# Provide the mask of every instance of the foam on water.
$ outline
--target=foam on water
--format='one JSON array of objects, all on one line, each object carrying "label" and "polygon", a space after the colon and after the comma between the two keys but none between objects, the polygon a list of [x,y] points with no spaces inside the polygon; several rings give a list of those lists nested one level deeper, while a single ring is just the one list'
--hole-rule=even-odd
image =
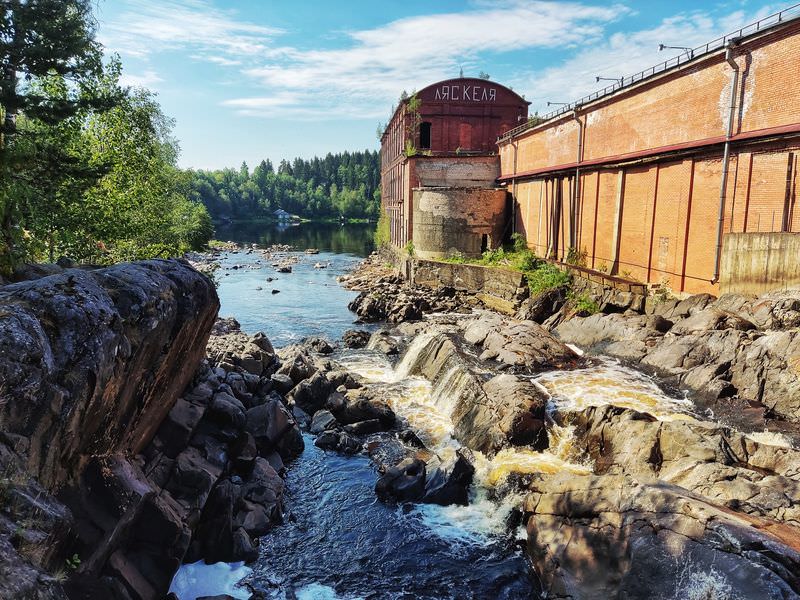
[{"label": "foam on water", "polygon": [[765,430],[761,432],[752,432],[745,435],[747,437],[756,442],[761,444],[789,448],[794,448],[794,444],[788,437],[781,433]]},{"label": "foam on water", "polygon": [[175,593],[179,600],[193,600],[202,596],[211,596],[227,594],[238,599],[247,600],[251,595],[249,590],[237,587],[237,584],[251,573],[251,569],[245,566],[243,562],[206,564],[202,561],[190,564],[185,564],[180,567],[172,581],[169,591]]},{"label": "foam on water", "polygon": [[[551,424],[549,432],[552,447],[548,451],[540,452],[525,448],[506,448],[490,458],[479,452],[474,452],[476,472],[469,505],[465,506],[441,506],[429,504],[416,504],[408,514],[408,518],[421,519],[434,535],[454,544],[490,544],[493,537],[507,534],[507,520],[511,510],[522,505],[522,494],[510,493],[498,498],[494,491],[511,473],[553,473],[565,470],[578,474],[591,472],[591,468],[571,461],[573,437],[572,428]],[[384,356],[376,352],[363,351],[342,357],[341,361],[347,368],[360,375],[370,384],[384,386],[384,396],[394,411],[406,420],[424,442],[443,462],[453,457],[460,445],[453,437],[453,424],[450,416],[453,409],[453,397],[459,386],[460,369],[452,369],[442,375],[438,394],[432,394],[432,386],[426,379],[409,375],[414,362],[433,337],[427,333],[416,337],[402,360],[394,371]]]},{"label": "foam on water", "polygon": [[545,387],[551,396],[556,409],[579,411],[592,406],[600,406],[609,404],[648,413],[662,420],[691,420],[692,402],[686,398],[675,398],[665,394],[653,380],[644,374],[629,369],[610,359],[601,359],[598,364],[583,369],[551,371],[537,377],[536,381]]},{"label": "foam on water", "polygon": [[297,600],[363,600],[360,598],[350,596],[346,597],[339,596],[333,588],[318,583],[314,583],[306,586],[296,591],[295,596]]}]

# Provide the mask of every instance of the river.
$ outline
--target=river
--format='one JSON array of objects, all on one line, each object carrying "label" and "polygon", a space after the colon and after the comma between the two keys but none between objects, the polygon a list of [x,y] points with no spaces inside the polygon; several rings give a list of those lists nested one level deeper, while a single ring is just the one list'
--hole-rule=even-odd
[{"label": "river", "polygon": [[[538,584],[518,543],[522,532],[507,526],[507,517],[522,498],[503,494],[502,483],[509,473],[569,469],[585,473],[591,468],[570,455],[570,430],[551,430],[552,447],[550,451],[506,450],[489,460],[477,453],[476,478],[468,507],[394,506],[377,501],[373,490],[377,475],[372,460],[363,456],[346,456],[323,452],[307,436],[305,452],[289,466],[286,482],[286,519],[261,540],[261,558],[249,568],[242,565],[184,565],[172,587],[181,600],[192,600],[199,596],[226,593],[238,598],[248,598],[250,593],[234,585],[241,578],[270,599],[402,599],[535,598]],[[322,335],[335,342],[355,319],[346,306],[355,294],[340,287],[335,280],[371,251],[371,226],[340,226],[305,224],[285,229],[245,228],[218,232],[218,237],[248,244],[289,244],[301,251],[312,246],[321,252],[313,255],[302,254],[291,274],[278,274],[255,253],[225,254],[217,274],[222,316],[235,316],[249,334],[263,330],[278,348],[310,335]],[[546,373],[537,379],[551,394],[554,407],[613,402],[655,414],[660,418],[691,418],[691,402],[668,396],[648,378],[608,360],[583,371]],[[406,375],[403,364],[392,365],[379,353],[365,350],[341,353],[335,357],[374,385],[386,386],[392,408],[409,422],[430,449],[443,458],[456,450],[446,398],[433,398],[428,381]]]}]

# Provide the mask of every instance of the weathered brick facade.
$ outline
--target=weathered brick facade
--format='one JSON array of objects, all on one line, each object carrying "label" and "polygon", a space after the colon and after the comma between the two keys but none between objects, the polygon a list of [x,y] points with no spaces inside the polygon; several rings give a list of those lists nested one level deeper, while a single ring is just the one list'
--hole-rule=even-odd
[{"label": "weathered brick facade", "polygon": [[752,232],[800,232],[798,157],[800,149],[800,21],[794,20],[739,38],[729,54],[737,69],[728,62],[723,48],[599,98],[533,128],[500,139],[501,178],[516,199],[515,229],[524,235],[537,254],[565,260],[571,247],[585,253],[588,267],[651,283],[667,283],[675,292],[719,292],[717,266],[720,195],[733,73],[738,69],[722,227],[723,233]]},{"label": "weathered brick facade", "polygon": [[[417,173],[417,165],[425,161],[434,162],[438,165],[450,163],[456,168],[470,158],[477,160],[474,171],[489,173],[485,181],[474,180],[468,187],[494,186],[496,168],[485,170],[485,162],[476,157],[488,157],[491,162],[499,161],[496,141],[498,136],[527,120],[528,102],[508,88],[488,80],[469,78],[461,78],[439,82],[426,87],[415,95],[418,106],[416,110],[410,109],[409,100],[402,101],[381,137],[382,207],[390,216],[392,243],[402,248],[413,237],[412,189],[422,186],[436,186],[437,182],[429,180],[422,184]],[[453,185],[444,176],[440,185]],[[426,172],[431,173],[434,169],[428,168]]]}]

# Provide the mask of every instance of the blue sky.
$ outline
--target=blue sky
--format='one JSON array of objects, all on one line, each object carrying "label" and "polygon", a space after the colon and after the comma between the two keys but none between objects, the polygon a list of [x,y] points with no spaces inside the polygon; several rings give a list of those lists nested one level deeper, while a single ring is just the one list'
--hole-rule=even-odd
[{"label": "blue sky", "polygon": [[658,44],[696,46],[789,5],[756,1],[554,2],[514,0],[433,1],[399,0],[346,1],[194,0],[102,0],[97,4],[98,34],[107,51],[122,56],[126,84],[143,86],[157,92],[164,112],[176,120],[175,134],[181,145],[181,166],[199,168],[238,167],[244,159],[252,168],[264,157],[272,160],[378,147],[375,131],[380,123],[385,123],[402,90],[419,89],[438,80],[457,76],[462,67],[466,76],[488,71],[494,81],[510,86],[532,102],[531,111],[547,112],[546,101],[571,101],[602,86],[594,81],[596,75],[617,77],[637,72],[680,51],[658,51]]}]

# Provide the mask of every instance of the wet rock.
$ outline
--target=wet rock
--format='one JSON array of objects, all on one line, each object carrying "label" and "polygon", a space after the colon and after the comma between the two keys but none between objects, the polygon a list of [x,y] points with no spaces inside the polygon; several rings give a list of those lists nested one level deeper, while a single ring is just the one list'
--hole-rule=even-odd
[{"label": "wet rock", "polygon": [[237,431],[243,430],[246,421],[244,405],[235,397],[225,392],[218,392],[213,398],[208,410],[209,417],[214,421],[223,427],[231,427]]},{"label": "wet rock", "polygon": [[523,367],[529,371],[533,371],[556,367],[574,362],[578,359],[577,355],[549,332],[533,321],[520,321],[508,318],[493,313],[483,312],[478,319],[471,320],[464,330],[464,336],[467,341],[482,348],[482,356],[484,360],[492,359],[510,366]]},{"label": "wet rock", "polygon": [[468,493],[475,473],[474,458],[469,450],[461,447],[456,453],[456,457],[447,463],[439,466],[428,475],[425,485],[425,492],[422,502],[447,506],[453,504],[468,505]]},{"label": "wet rock", "polygon": [[346,425],[343,430],[346,432],[355,435],[367,435],[386,430],[386,426],[378,419],[371,419]]},{"label": "wet rock", "polygon": [[355,349],[362,348],[366,346],[369,341],[371,335],[368,331],[351,329],[344,332],[342,339],[345,347]]},{"label": "wet rock", "polygon": [[387,355],[395,355],[399,353],[399,346],[397,341],[387,331],[383,330],[372,335],[368,343],[369,348]]},{"label": "wet rock", "polygon": [[277,451],[284,459],[289,459],[299,454],[303,448],[302,436],[291,414],[277,396],[271,396],[266,403],[248,410],[246,414],[246,429],[253,436],[260,454],[266,455],[273,451]]},{"label": "wet rock", "polygon": [[315,441],[315,445],[321,449],[341,452],[347,454],[355,454],[361,450],[361,443],[347,432],[341,431],[334,431],[328,430],[322,432]]},{"label": "wet rock", "polygon": [[334,349],[328,341],[323,338],[317,337],[312,337],[314,338],[309,338],[304,341],[304,345],[308,347],[313,351],[319,354],[326,355],[333,353]]},{"label": "wet rock", "polygon": [[337,389],[343,387],[346,389],[341,393],[346,393],[347,390],[358,389],[363,386],[361,377],[351,372],[339,370],[339,369],[326,372],[326,376],[334,390],[339,390]]},{"label": "wet rock", "polygon": [[339,433],[335,431],[324,431],[318,435],[318,436],[314,442],[314,445],[324,450],[336,450],[339,443]]},{"label": "wet rock", "polygon": [[202,406],[179,398],[176,402],[159,429],[157,437],[164,441],[163,452],[171,458],[175,458],[180,451],[187,446],[191,436],[206,411]]},{"label": "wet rock", "polygon": [[412,429],[406,429],[398,432],[398,439],[407,444],[413,447],[422,449],[426,447],[422,441]]},{"label": "wet rock", "polygon": [[315,372],[311,377],[298,383],[289,394],[295,404],[308,413],[313,414],[324,407],[326,401],[332,390],[332,384],[322,372]]},{"label": "wet rock", "polygon": [[409,502],[419,501],[425,494],[426,466],[424,461],[414,458],[409,458],[390,468],[376,481],[375,490],[377,497],[384,501]]},{"label": "wet rock", "polygon": [[[443,332],[424,338],[425,345],[413,344],[417,355],[403,357],[411,375],[421,375],[431,380],[435,397],[448,398],[455,437],[469,448],[492,454],[509,445],[532,445],[538,449],[546,448],[548,444],[544,423],[547,395],[529,381],[512,374],[501,374],[485,382],[482,373],[485,369],[461,349],[458,336]],[[486,339],[496,331],[487,326],[494,321],[481,319],[466,328],[473,340]],[[571,350],[565,348],[564,356],[574,356]],[[560,348],[562,344],[558,343],[550,347]]]},{"label": "wet rock", "polygon": [[318,434],[326,430],[331,430],[336,428],[338,424],[337,420],[329,410],[319,410],[314,415],[310,427],[310,432],[313,434]]},{"label": "wet rock", "polygon": [[527,526],[530,555],[546,589],[554,596],[575,598],[608,597],[647,598],[657,589],[670,598],[692,597],[692,590],[701,590],[704,597],[731,597],[777,599],[795,596],[800,555],[796,547],[796,533],[790,527],[718,507],[678,487],[663,483],[640,483],[621,475],[583,476],[563,472],[553,475],[535,475],[524,509],[530,516]]},{"label": "wet rock", "polygon": [[292,379],[288,375],[280,373],[274,373],[270,379],[274,388],[279,394],[284,395],[288,393],[293,388],[295,384]]},{"label": "wet rock", "polygon": [[389,406],[387,402],[374,396],[372,390],[366,389],[353,397],[346,397],[345,406],[335,413],[337,419],[344,424],[354,424],[362,421],[377,420],[385,428],[390,428],[394,426],[396,419],[395,414]]},{"label": "wet rock", "polygon": [[328,399],[326,401],[325,405],[327,409],[334,413],[338,413],[342,411],[346,405],[346,400],[344,392],[337,391],[329,395]]},{"label": "wet rock", "polygon": [[301,351],[296,351],[290,356],[284,359],[283,363],[276,373],[279,375],[284,375],[289,377],[295,385],[312,376],[318,370],[308,355]]},{"label": "wet rock", "polygon": [[541,324],[548,318],[560,311],[565,304],[567,299],[567,287],[559,287],[547,290],[534,297],[529,298],[522,303],[515,316],[520,320],[529,320]]}]

